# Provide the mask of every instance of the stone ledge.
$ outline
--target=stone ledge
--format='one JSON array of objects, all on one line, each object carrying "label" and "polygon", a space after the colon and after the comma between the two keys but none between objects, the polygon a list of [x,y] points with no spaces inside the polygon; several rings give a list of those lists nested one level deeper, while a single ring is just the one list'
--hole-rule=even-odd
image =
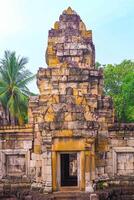
[{"label": "stone ledge", "polygon": [[121,130],[126,131],[134,131],[134,123],[116,123],[109,125],[109,126],[108,130],[111,131],[123,131]]}]

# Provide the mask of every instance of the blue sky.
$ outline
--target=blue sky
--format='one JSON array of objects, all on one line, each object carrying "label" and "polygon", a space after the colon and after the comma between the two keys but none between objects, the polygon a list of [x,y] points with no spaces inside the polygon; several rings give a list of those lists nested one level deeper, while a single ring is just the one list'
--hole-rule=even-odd
[{"label": "blue sky", "polygon": [[[96,60],[103,64],[112,63],[118,63],[125,59],[134,59],[134,0],[0,0],[0,58],[4,57],[3,56],[4,50],[8,49],[16,51],[19,55],[29,57],[29,62],[27,66],[33,73],[36,73],[39,67],[46,67],[45,58],[44,56],[47,43],[48,31],[58,19],[63,10],[70,6],[79,14],[86,25],[88,29],[92,29],[93,33],[93,37],[94,43],[96,47]],[[33,91],[37,92],[36,84],[34,82],[30,87]]]}]

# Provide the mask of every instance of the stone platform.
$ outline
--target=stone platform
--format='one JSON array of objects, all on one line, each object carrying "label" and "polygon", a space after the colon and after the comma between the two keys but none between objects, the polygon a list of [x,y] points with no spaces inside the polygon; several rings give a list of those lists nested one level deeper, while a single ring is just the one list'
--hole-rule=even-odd
[{"label": "stone platform", "polygon": [[9,191],[5,193],[6,192],[0,194],[0,200],[134,200],[134,191],[133,186],[131,187],[119,187],[108,189],[98,191],[95,193],[89,194],[91,193],[80,192],[76,191],[72,192],[58,192],[51,194],[41,194],[41,193],[36,191],[32,191],[27,189],[26,188],[22,190],[22,189],[15,191],[9,192]]}]

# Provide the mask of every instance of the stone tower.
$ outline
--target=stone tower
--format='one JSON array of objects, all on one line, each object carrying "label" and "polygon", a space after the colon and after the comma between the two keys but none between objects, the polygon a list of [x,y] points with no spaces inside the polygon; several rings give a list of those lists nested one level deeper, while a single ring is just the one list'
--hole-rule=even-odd
[{"label": "stone tower", "polygon": [[[29,122],[34,124],[34,151],[33,156],[36,163],[36,171],[35,180],[38,186],[43,187],[44,191],[57,191],[65,188],[69,190],[72,187],[85,191],[92,191],[92,182],[97,176],[96,171],[97,163],[101,157],[98,152],[100,151],[99,144],[103,144],[103,154],[107,149],[107,145],[108,123],[113,123],[113,111],[111,99],[103,95],[103,73],[101,69],[95,69],[95,48],[92,39],[92,30],[87,30],[79,15],[69,7],[68,9],[63,12],[58,21],[54,24],[54,28],[49,31],[48,44],[46,55],[47,68],[40,68],[37,75],[37,83],[40,93],[40,95],[35,99],[31,99],[29,107]],[[98,144],[97,149],[95,149],[95,144]],[[95,151],[97,156],[95,157]]]},{"label": "stone tower", "polygon": [[50,67],[73,66],[83,68],[94,68],[95,64],[95,49],[92,40],[92,32],[91,30],[87,31],[85,24],[84,24],[79,16],[70,8],[68,8],[68,9],[64,11],[62,15],[60,16],[59,21],[55,22],[53,30],[52,28],[49,32],[48,42],[48,46],[46,54],[46,61],[49,67]]}]

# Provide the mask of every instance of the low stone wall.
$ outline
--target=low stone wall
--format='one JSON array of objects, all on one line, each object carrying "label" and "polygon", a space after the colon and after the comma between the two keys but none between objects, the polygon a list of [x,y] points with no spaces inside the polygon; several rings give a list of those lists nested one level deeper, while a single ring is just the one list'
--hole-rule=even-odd
[{"label": "low stone wall", "polygon": [[134,192],[133,187],[121,187],[117,188],[113,188],[101,191],[98,192],[98,194],[99,200],[133,200],[134,198]]},{"label": "low stone wall", "polygon": [[30,125],[28,124],[24,126],[0,126],[0,180],[5,179],[10,180],[10,178],[11,176],[13,180],[15,177],[24,178],[29,177],[31,173],[30,170],[31,170],[30,155],[31,151],[33,147],[33,127]]},{"label": "low stone wall", "polygon": [[122,177],[129,177],[129,178],[133,177],[134,171],[134,161],[133,163],[134,157],[134,123],[123,123],[119,124],[117,123],[108,126],[108,134],[106,137],[100,138],[99,139],[100,135],[97,139],[98,141],[96,149],[100,150],[98,151],[100,152],[96,152],[96,157],[100,155],[100,159],[99,162],[96,162],[97,169],[96,171],[97,179],[100,180],[108,180],[117,178],[119,179]]}]

